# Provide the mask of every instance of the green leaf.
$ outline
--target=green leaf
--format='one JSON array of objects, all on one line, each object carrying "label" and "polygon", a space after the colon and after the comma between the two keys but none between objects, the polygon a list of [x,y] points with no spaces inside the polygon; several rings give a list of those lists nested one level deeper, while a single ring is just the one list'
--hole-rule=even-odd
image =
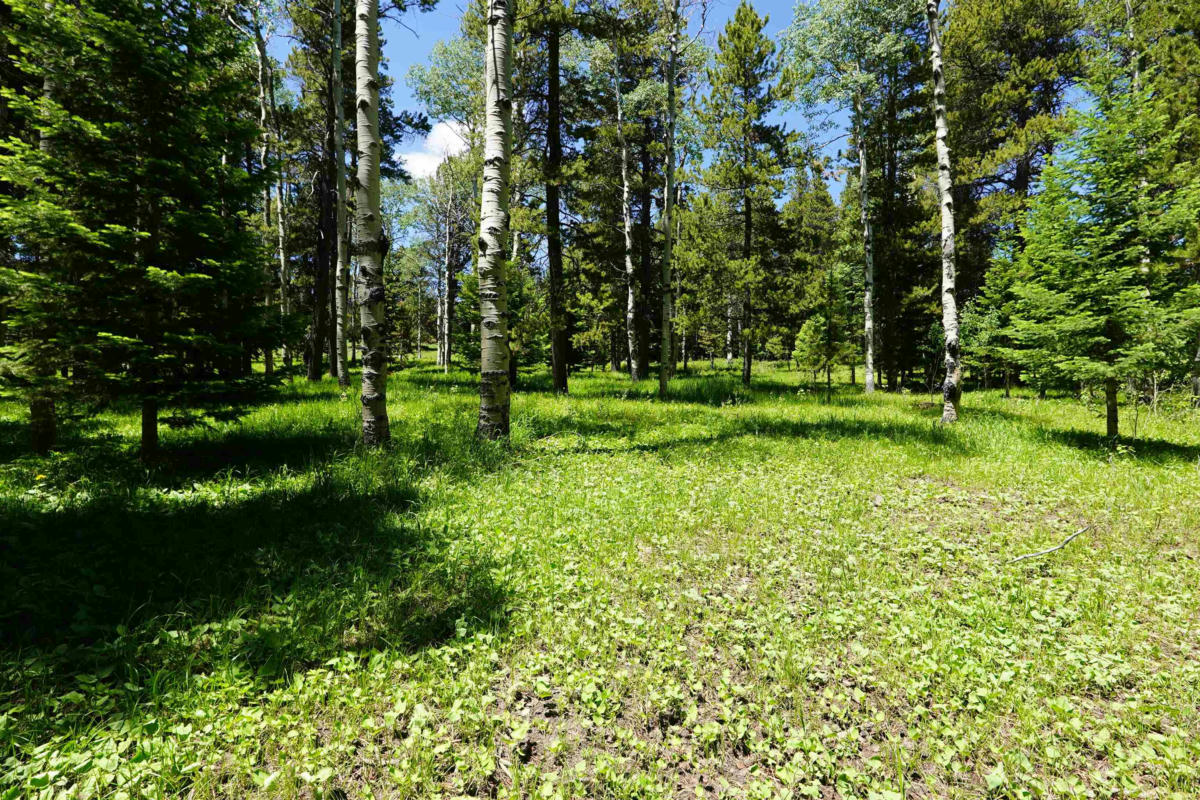
[{"label": "green leaf", "polygon": [[1008,783],[1008,779],[1002,762],[990,773],[985,778],[989,792],[995,792]]}]

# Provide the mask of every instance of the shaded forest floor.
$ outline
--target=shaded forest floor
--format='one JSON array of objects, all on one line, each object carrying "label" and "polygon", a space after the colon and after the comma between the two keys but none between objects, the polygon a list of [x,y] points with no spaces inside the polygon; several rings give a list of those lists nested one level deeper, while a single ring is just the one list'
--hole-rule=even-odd
[{"label": "shaded forest floor", "polygon": [[[656,387],[598,373],[573,375],[570,399],[551,397],[540,374],[515,396],[510,445],[472,441],[477,396],[471,376],[421,367],[392,376],[393,447],[386,455],[356,451],[357,399],[341,400],[334,384],[286,386],[239,421],[163,433],[164,461],[150,470],[136,464],[136,418],[116,413],[66,428],[63,452],[41,460],[24,455],[24,416],[14,404],[0,409],[0,797],[793,798],[1200,797],[1200,419],[1193,414],[1143,416],[1138,440],[1106,444],[1101,417],[1078,402],[969,393],[961,425],[943,430],[927,397],[800,390],[796,372],[763,370],[747,393],[726,373],[677,380],[671,403],[652,399]],[[1055,545],[1080,528],[1087,530],[1060,551],[1013,564],[1010,559]]]}]

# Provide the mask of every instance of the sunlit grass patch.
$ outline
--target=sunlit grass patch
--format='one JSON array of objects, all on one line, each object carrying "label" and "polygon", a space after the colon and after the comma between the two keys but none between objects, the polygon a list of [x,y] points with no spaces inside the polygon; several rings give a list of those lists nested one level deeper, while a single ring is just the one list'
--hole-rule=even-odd
[{"label": "sunlit grass patch", "polygon": [[[1200,560],[1200,428],[1194,415],[1142,418],[1139,438],[1112,445],[1101,440],[1102,420],[1075,401],[969,393],[961,425],[943,429],[923,396],[826,392],[789,370],[760,371],[749,391],[728,371],[680,378],[661,402],[656,385],[601,373],[573,375],[570,397],[553,397],[532,374],[514,398],[512,441],[496,444],[473,439],[477,397],[470,374],[421,366],[392,376],[393,447],[377,454],[356,447],[357,400],[341,400],[333,383],[288,385],[237,421],[163,433],[164,462],[146,470],[134,460],[135,417],[112,411],[48,460],[14,455],[1,466],[3,633],[0,690],[0,784],[10,796],[515,797],[1190,797],[1200,793]],[[1086,528],[1068,547],[1041,558],[1009,563]],[[20,425],[20,409],[8,407],[6,424]]]}]

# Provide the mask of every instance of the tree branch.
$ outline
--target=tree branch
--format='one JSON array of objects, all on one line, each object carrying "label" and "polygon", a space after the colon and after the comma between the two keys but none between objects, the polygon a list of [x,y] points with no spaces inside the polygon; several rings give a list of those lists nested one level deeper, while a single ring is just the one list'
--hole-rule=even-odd
[{"label": "tree branch", "polygon": [[1048,554],[1055,552],[1062,549],[1074,539],[1090,529],[1092,526],[1088,525],[1077,530],[1056,546],[1040,551],[1023,555],[1004,563],[1010,564]]}]

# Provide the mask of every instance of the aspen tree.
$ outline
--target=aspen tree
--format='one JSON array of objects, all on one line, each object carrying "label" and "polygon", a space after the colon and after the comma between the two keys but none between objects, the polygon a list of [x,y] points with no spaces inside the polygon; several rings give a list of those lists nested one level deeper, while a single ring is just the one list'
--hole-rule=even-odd
[{"label": "aspen tree", "polygon": [[616,127],[620,151],[621,193],[621,205],[623,228],[624,262],[626,285],[626,304],[625,315],[630,378],[634,381],[641,380],[643,367],[639,359],[640,353],[637,340],[637,315],[640,304],[638,294],[640,286],[633,259],[634,248],[628,141],[624,129],[623,99],[621,88],[620,57],[619,43],[614,40],[614,83],[616,98]]},{"label": "aspen tree", "polygon": [[676,96],[680,33],[680,0],[666,0],[668,27],[668,54],[666,70],[666,130],[665,181],[663,203],[662,225],[664,238],[661,272],[662,284],[662,300],[660,330],[661,342],[659,376],[659,397],[667,398],[669,380],[674,367],[673,322],[673,282],[672,273],[674,204],[675,200],[675,140],[677,119]]},{"label": "aspen tree", "polygon": [[480,408],[476,435],[489,439],[505,438],[509,432],[510,393],[505,254],[509,230],[509,189],[512,125],[511,69],[512,63],[512,13],[508,0],[488,0],[484,71],[485,95],[484,161],[478,242],[478,265],[481,324]]},{"label": "aspen tree", "polygon": [[956,301],[955,228],[947,118],[945,83],[938,15],[939,0],[927,0],[926,7],[931,65],[934,83],[935,142],[937,161],[937,182],[940,212],[942,264],[941,295],[944,336],[944,358],[946,373],[943,385],[943,424],[957,421],[959,403],[961,396],[961,369],[959,347],[959,318]]},{"label": "aspen tree", "polygon": [[382,145],[378,128],[379,116],[379,77],[378,0],[357,0],[356,19],[356,79],[357,151],[355,251],[359,259],[362,354],[362,427],[364,445],[375,446],[389,442],[390,434],[386,400],[386,388],[388,369],[384,336],[385,317],[383,263],[388,244],[382,229],[379,170]]},{"label": "aspen tree", "polygon": [[344,393],[349,384],[347,369],[347,337],[349,284],[350,280],[348,231],[346,212],[347,195],[344,134],[345,128],[342,70],[342,0],[333,0],[331,68],[332,72],[332,99],[335,114],[333,144],[333,154],[335,169],[336,268],[335,275],[335,354],[338,383]]},{"label": "aspen tree", "polygon": [[836,107],[851,106],[851,133],[856,142],[859,172],[864,280],[864,328],[865,392],[873,392],[875,387],[874,285],[875,281],[874,240],[870,214],[870,173],[867,162],[866,138],[872,128],[866,104],[878,91],[881,72],[902,58],[907,29],[919,12],[919,6],[912,0],[818,0],[812,5],[797,5],[795,22],[785,35],[786,49],[799,72],[811,76],[803,93],[806,105],[832,104]]}]

